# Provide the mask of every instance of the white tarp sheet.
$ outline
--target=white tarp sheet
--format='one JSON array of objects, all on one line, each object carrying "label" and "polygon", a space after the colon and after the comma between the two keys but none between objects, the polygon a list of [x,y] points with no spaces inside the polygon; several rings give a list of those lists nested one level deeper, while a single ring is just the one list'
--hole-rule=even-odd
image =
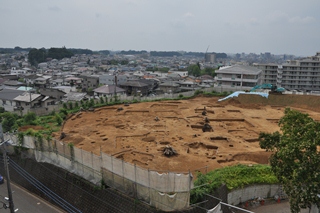
[{"label": "white tarp sheet", "polygon": [[237,91],[224,98],[217,100],[219,101],[223,101],[230,98],[237,97],[240,95],[238,94],[244,94],[255,95],[259,95],[263,97],[268,98],[268,93],[258,92],[247,92],[241,91]]},{"label": "white tarp sheet", "polygon": [[154,190],[150,190],[150,203],[151,205],[164,211],[170,211],[183,209],[188,207],[189,205],[189,199],[190,195],[188,192],[184,193],[177,193],[170,195],[165,193],[161,193]]}]

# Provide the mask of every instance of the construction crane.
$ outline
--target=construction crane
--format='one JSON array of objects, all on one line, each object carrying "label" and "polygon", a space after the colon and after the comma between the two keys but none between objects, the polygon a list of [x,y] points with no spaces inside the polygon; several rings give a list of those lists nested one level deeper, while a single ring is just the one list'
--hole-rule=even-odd
[{"label": "construction crane", "polygon": [[206,62],[207,58],[206,60],[207,56],[207,53],[210,46],[209,44],[206,50],[204,58],[204,62]]},{"label": "construction crane", "polygon": [[209,44],[206,50],[205,54],[207,54],[208,50],[210,46]]}]

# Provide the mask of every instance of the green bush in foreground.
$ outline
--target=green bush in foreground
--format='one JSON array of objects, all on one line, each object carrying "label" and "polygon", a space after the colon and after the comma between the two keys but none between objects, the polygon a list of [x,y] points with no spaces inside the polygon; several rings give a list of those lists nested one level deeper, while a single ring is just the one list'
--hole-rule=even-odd
[{"label": "green bush in foreground", "polygon": [[239,165],[218,169],[211,171],[206,174],[199,173],[194,183],[195,187],[200,186],[191,191],[191,202],[194,203],[199,202],[204,194],[211,194],[219,187],[223,184],[225,184],[229,190],[246,187],[246,185],[255,184],[273,184],[280,183],[276,177],[273,173],[270,166],[266,165],[251,165],[253,166],[243,165],[239,164]]}]

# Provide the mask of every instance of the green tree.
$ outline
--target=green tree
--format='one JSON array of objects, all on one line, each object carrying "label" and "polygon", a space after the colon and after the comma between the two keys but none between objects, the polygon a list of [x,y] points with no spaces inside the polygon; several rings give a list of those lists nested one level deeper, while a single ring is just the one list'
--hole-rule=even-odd
[{"label": "green tree", "polygon": [[16,126],[16,121],[18,118],[19,117],[15,114],[7,112],[1,114],[1,120],[3,128],[3,132],[5,132],[12,131],[17,125]]},{"label": "green tree", "polygon": [[57,59],[59,60],[65,58],[69,58],[73,56],[74,54],[69,50],[65,48],[67,47],[63,47],[61,48],[50,48],[48,51],[47,57]]},{"label": "green tree", "polygon": [[204,68],[201,72],[201,74],[205,75],[206,74],[214,77],[215,75],[215,69],[213,68],[208,67]]},{"label": "green tree", "polygon": [[38,49],[34,48],[30,50],[28,54],[28,60],[32,66],[36,66],[38,63],[45,62],[47,57],[47,55],[46,50],[42,48],[43,49]]},{"label": "green tree", "polygon": [[261,148],[274,152],[273,153],[270,158],[270,162],[273,171],[280,182],[283,186],[285,191],[289,197],[291,212],[296,213],[300,212],[300,208],[306,208],[315,203],[320,208],[320,199],[318,196],[320,193],[320,153],[317,149],[320,145],[320,123],[315,121],[307,114],[302,113],[298,111],[287,108],[285,111],[285,115],[280,119],[279,124],[281,132],[267,133],[260,133],[259,139]]},{"label": "green tree", "polygon": [[187,70],[189,75],[192,75],[197,77],[201,75],[201,71],[198,65],[195,64],[193,65],[188,66]]},{"label": "green tree", "polygon": [[24,124],[27,125],[36,125],[36,121],[37,117],[35,113],[33,112],[28,112],[24,117]]}]

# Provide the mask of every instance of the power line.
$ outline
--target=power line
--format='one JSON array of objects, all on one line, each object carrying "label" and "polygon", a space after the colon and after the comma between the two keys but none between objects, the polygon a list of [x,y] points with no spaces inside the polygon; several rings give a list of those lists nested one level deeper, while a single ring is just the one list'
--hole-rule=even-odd
[{"label": "power line", "polygon": [[8,166],[7,157],[7,152],[5,148],[4,149],[3,144],[7,142],[7,141],[4,140],[4,137],[2,125],[0,122],[0,136],[1,142],[0,146],[2,146],[3,156],[4,165],[6,176],[7,182],[7,186],[9,201],[8,199],[9,204],[10,212],[13,213],[15,212],[14,207],[14,205],[12,195],[10,180],[9,170]]},{"label": "power line", "polygon": [[44,185],[43,184],[28,173],[12,160],[10,158],[9,161],[11,163],[11,167],[18,173],[23,177],[30,183],[47,196],[58,204],[63,208],[69,212],[74,213],[81,213],[81,211],[73,206],[65,200],[58,195],[56,194]]}]

